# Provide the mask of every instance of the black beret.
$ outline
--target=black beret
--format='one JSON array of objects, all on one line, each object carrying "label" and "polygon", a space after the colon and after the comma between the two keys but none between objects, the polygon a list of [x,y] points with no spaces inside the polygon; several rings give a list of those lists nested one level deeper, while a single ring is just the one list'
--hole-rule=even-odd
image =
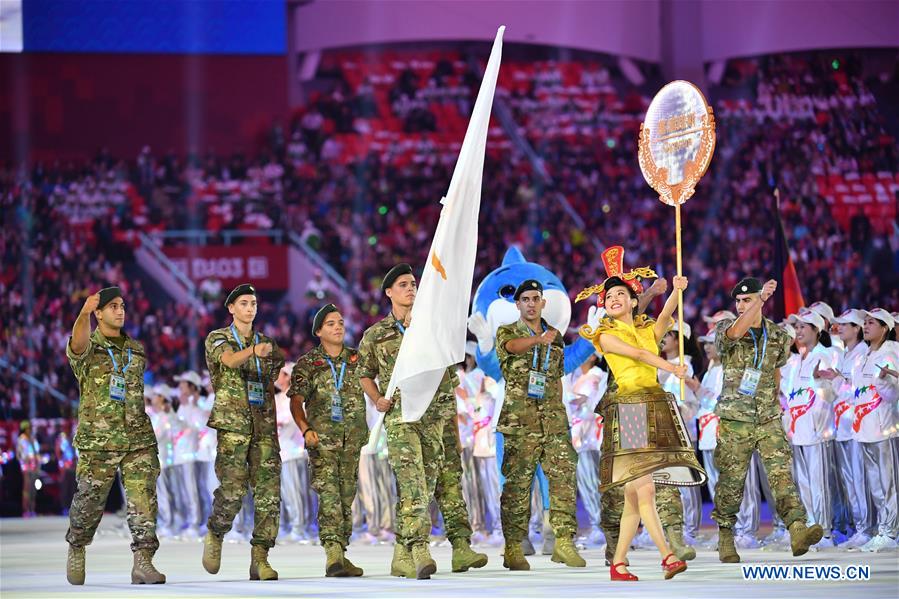
[{"label": "black beret", "polygon": [[517,288],[514,294],[514,300],[518,301],[520,297],[524,292],[531,291],[539,291],[542,295],[543,289],[542,285],[537,281],[532,279],[528,279],[521,283]]},{"label": "black beret", "polygon": [[116,286],[102,289],[99,292],[99,302],[97,308],[98,310],[102,310],[108,303],[117,298],[122,296],[120,288]]},{"label": "black beret", "polygon": [[322,327],[325,319],[330,313],[339,312],[338,308],[332,303],[330,303],[323,306],[314,316],[312,331],[315,336]]},{"label": "black beret", "polygon": [[381,287],[382,292],[383,292],[390,288],[400,276],[408,274],[413,274],[412,267],[406,263],[401,263],[390,269],[384,277]]},{"label": "black beret", "polygon": [[243,295],[251,295],[256,296],[256,291],[254,286],[248,283],[244,283],[239,285],[230,292],[226,299],[225,306],[227,306],[235,302],[237,298]]},{"label": "black beret", "polygon": [[739,282],[733,289],[731,293],[732,298],[736,299],[738,295],[760,293],[763,287],[761,282],[759,279],[752,277],[746,277]]}]

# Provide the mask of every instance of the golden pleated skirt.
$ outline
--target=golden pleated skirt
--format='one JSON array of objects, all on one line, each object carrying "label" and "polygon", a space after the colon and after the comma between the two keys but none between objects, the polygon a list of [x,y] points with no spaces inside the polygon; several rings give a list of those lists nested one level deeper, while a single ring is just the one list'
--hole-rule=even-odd
[{"label": "golden pleated skirt", "polygon": [[599,407],[604,421],[604,430],[600,464],[600,492],[636,479],[651,473],[656,483],[678,486],[696,486],[705,483],[707,476],[697,459],[696,454],[674,396],[659,388],[651,388],[634,393],[623,394],[610,392],[605,395]]}]

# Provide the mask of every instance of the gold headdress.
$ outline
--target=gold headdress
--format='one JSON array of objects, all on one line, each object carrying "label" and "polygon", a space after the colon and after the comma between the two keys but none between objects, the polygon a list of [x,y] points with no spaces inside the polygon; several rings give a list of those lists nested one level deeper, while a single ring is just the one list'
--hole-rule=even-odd
[{"label": "gold headdress", "polygon": [[647,278],[658,278],[657,274],[649,267],[634,268],[625,274],[623,265],[624,251],[623,246],[614,246],[606,249],[601,256],[607,275],[606,279],[603,283],[586,288],[577,295],[575,302],[579,302],[595,294],[599,295],[597,306],[603,307],[606,292],[605,285],[608,280],[613,277],[619,278],[635,292],[639,295],[644,291],[640,279]]}]

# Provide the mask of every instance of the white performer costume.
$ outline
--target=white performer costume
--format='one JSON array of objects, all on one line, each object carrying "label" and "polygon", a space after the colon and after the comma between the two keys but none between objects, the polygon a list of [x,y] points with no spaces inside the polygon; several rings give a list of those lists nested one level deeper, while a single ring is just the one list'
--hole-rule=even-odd
[{"label": "white performer costume", "polygon": [[[853,432],[862,449],[867,484],[872,495],[876,513],[876,536],[860,548],[864,551],[882,551],[896,549],[899,532],[899,495],[897,491],[899,471],[899,416],[896,411],[899,398],[899,379],[884,372],[883,368],[899,371],[899,344],[893,341],[885,341],[875,350],[875,341],[869,341],[870,346],[863,359],[853,370],[852,381],[855,416],[853,424]],[[866,312],[866,316],[877,319],[892,328],[895,324],[890,314],[880,308]]]},{"label": "white performer costume", "polygon": [[[830,485],[833,467],[832,448],[834,412],[832,387],[827,380],[815,377],[815,371],[834,367],[833,352],[819,343],[809,350],[801,350],[787,375],[787,406],[784,416],[787,435],[792,444],[794,457],[793,466],[794,477],[809,519],[809,524],[815,523],[821,525],[824,530],[824,537],[816,546],[820,548],[833,547],[831,532],[833,517],[832,493]],[[824,320],[816,313],[809,311],[801,311],[798,317],[800,321],[821,330],[825,328]]]},{"label": "white performer costume", "polygon": [[[849,508],[848,519],[855,534],[842,546],[848,549],[859,547],[867,543],[875,535],[873,514],[875,510],[871,494],[866,482],[862,449],[855,437],[853,426],[855,419],[854,393],[855,389],[852,383],[852,372],[861,365],[868,352],[868,345],[863,341],[851,341],[855,346],[843,350],[836,368],[837,374],[831,381],[834,394],[834,425],[835,429],[834,450],[837,492]],[[846,326],[851,324],[860,327],[864,326],[864,314],[857,310],[848,310],[836,319],[837,325]]]}]

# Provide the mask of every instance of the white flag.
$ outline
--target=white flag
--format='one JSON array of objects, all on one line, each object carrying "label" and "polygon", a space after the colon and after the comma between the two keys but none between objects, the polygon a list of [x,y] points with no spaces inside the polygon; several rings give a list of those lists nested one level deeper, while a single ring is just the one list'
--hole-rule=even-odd
[{"label": "white flag", "polygon": [[[448,367],[464,361],[467,324],[478,238],[478,220],[485,153],[491,110],[501,57],[503,27],[498,30],[484,76],[446,197],[441,200],[443,207],[411,313],[411,323],[404,335],[385,397],[389,399],[397,388],[401,390],[403,420],[410,423],[419,420],[428,408]],[[371,439],[376,440],[384,415],[372,430]]]}]

